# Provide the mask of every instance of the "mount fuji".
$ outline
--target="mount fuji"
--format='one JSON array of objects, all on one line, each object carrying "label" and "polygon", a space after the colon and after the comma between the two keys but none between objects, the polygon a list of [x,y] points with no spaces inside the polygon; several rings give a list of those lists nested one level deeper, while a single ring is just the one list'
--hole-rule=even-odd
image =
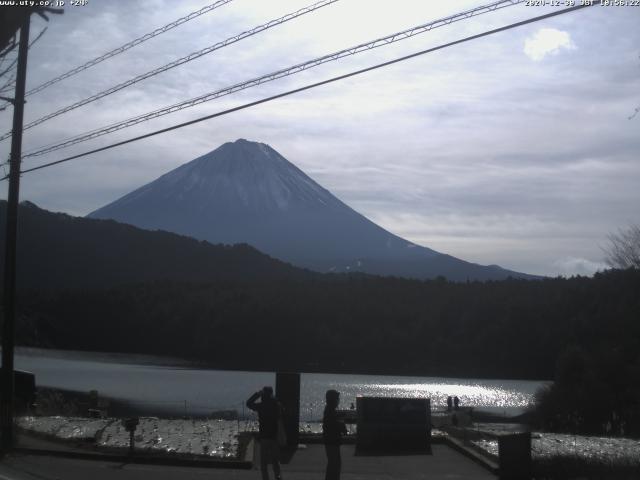
[{"label": "mount fuji", "polygon": [[425,279],[441,275],[451,280],[497,280],[509,277],[534,278],[528,275],[507,270],[495,265],[484,266],[464,261],[413,243],[391,233],[367,219],[334,196],[268,145],[241,139],[228,143],[167,173],[154,181],[89,214],[91,218],[110,219],[151,230],[164,230],[215,243],[247,243],[272,256],[299,266],[322,272],[360,272]]}]

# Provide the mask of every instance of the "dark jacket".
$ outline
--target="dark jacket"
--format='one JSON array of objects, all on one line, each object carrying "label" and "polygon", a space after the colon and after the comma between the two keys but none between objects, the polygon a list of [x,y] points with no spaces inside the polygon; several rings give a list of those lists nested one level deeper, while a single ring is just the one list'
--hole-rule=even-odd
[{"label": "dark jacket", "polygon": [[323,437],[325,445],[341,445],[341,435],[346,434],[347,430],[344,422],[338,418],[337,411],[333,408],[325,407],[323,418]]},{"label": "dark jacket", "polygon": [[247,402],[246,404],[248,408],[258,413],[259,423],[259,438],[270,438],[277,439],[278,424],[278,420],[282,415],[282,408],[278,401],[274,398],[264,399],[259,403],[256,402],[260,395],[255,393]]}]

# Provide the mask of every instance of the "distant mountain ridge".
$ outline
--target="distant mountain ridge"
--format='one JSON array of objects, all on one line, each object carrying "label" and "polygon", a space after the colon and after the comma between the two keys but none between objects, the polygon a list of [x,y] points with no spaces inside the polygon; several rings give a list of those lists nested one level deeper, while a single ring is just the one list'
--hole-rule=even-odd
[{"label": "distant mountain ridge", "polygon": [[[17,284],[19,288],[69,289],[82,288],[108,288],[119,285],[161,281],[195,282],[230,281],[270,281],[289,278],[298,279],[313,274],[269,257],[244,243],[232,246],[215,245],[167,232],[153,232],[112,221],[90,219],[46,211],[29,202],[22,202],[19,207],[17,270]],[[4,224],[6,216],[6,201],[0,201],[0,224]],[[4,236],[0,236],[0,252],[4,249]],[[0,256],[0,270],[4,261],[4,256]]]},{"label": "distant mountain ridge", "polygon": [[240,139],[228,143],[165,174],[156,180],[89,214],[90,218],[110,219],[151,230],[165,230],[211,242],[229,244],[246,243],[276,258],[321,272],[361,271],[367,273],[423,279],[444,276],[452,280],[497,280],[509,277],[530,278],[535,277],[494,266],[484,266],[464,261],[410,242],[383,229],[346,205],[268,145]]}]

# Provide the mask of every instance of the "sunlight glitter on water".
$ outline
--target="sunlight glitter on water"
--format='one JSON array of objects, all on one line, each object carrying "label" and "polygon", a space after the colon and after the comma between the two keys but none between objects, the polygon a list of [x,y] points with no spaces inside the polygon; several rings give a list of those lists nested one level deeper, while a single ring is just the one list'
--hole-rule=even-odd
[{"label": "sunlight glitter on water", "polygon": [[326,378],[322,375],[317,374],[309,377],[307,382],[303,376],[302,401],[302,409],[306,418],[320,418],[322,413],[324,392],[320,389],[329,385],[341,393],[341,408],[349,408],[356,400],[357,396],[405,397],[430,398],[432,411],[446,409],[447,396],[458,397],[460,401],[460,406],[477,408],[499,414],[514,415],[521,413],[532,403],[535,392],[544,382],[530,382],[491,380],[479,382],[452,379],[434,378],[419,379],[396,377],[398,382],[380,382],[380,377],[354,376],[350,378]]},{"label": "sunlight glitter on water", "polygon": [[475,385],[432,383],[419,385],[408,384],[402,385],[379,385],[378,388],[391,396],[406,395],[432,399],[433,406],[446,405],[447,396],[458,396],[461,405],[480,407],[515,408],[524,408],[532,401],[531,396],[517,391],[476,384]]}]

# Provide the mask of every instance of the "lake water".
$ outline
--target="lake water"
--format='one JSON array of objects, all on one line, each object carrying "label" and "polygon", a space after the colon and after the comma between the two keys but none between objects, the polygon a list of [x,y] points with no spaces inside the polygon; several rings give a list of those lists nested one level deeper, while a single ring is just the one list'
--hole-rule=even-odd
[{"label": "lake water", "polygon": [[[16,368],[34,372],[37,386],[58,388],[81,392],[97,390],[100,395],[127,402],[139,408],[169,415],[205,415],[213,411],[234,409],[243,415],[245,399],[263,386],[275,384],[275,373],[210,370],[194,368],[178,361],[149,357],[69,352],[28,348],[18,348],[15,357]],[[459,396],[460,405],[508,415],[520,414],[532,402],[535,391],[548,382],[538,381],[463,379],[458,378],[325,374],[301,374],[301,420],[316,420],[321,418],[324,404],[324,394],[327,389],[335,389],[341,392],[341,408],[348,408],[358,395],[371,396],[407,396],[431,399],[432,409],[445,408],[447,396]]]}]

